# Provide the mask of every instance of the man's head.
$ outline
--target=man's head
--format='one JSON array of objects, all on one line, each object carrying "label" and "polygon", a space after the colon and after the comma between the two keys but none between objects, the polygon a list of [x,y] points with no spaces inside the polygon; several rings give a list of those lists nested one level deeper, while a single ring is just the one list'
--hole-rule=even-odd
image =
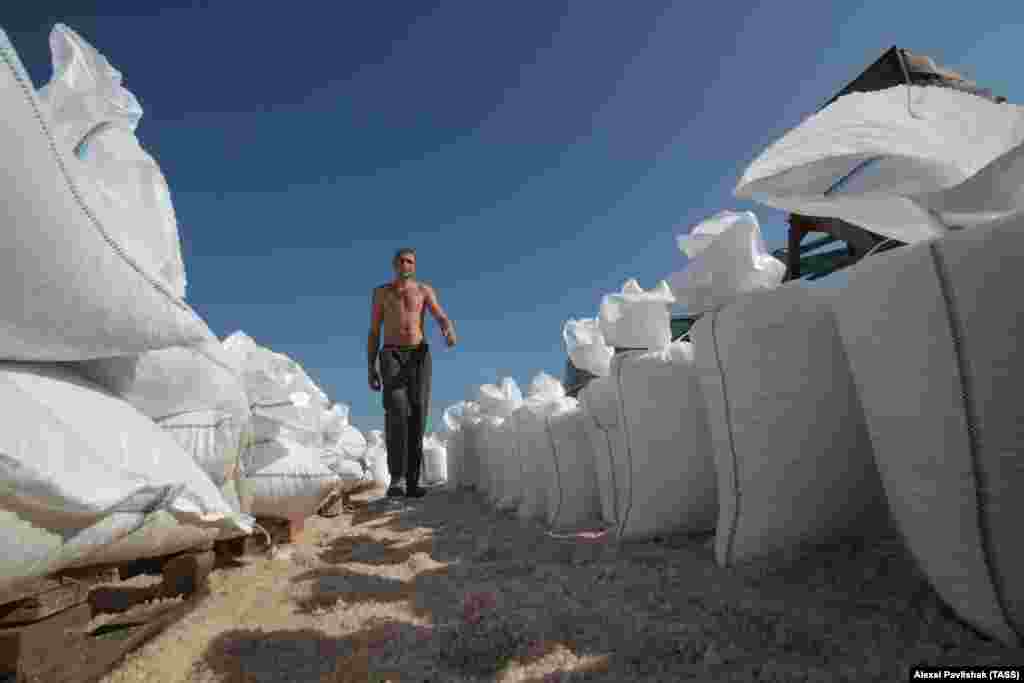
[{"label": "man's head", "polygon": [[411,279],[415,276],[416,262],[416,258],[415,251],[409,247],[397,250],[393,259],[393,264],[396,274],[399,279]]}]

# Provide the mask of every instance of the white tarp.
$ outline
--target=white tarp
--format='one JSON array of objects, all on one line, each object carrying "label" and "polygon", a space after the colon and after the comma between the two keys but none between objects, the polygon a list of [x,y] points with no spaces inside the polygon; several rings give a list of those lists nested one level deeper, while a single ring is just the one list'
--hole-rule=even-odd
[{"label": "white tarp", "polygon": [[[9,238],[0,253],[0,358],[29,361],[65,361],[126,355],[214,339],[210,329],[182,299],[184,283],[179,267],[180,252],[158,210],[145,218],[111,202],[90,175],[87,164],[77,158],[60,137],[56,115],[36,97],[29,77],[6,35],[0,30],[0,103],[4,124],[0,129],[0,199]],[[112,120],[119,92],[112,81],[83,100],[96,109],[93,114]]]},{"label": "white tarp", "polygon": [[636,279],[630,279],[624,285],[621,293],[604,295],[600,306],[599,325],[606,343],[612,347],[638,349],[660,349],[671,341],[670,307],[675,301],[667,282],[661,280],[653,290],[643,291]]},{"label": "white tarp", "polygon": [[717,491],[707,414],[693,362],[693,345],[687,342],[674,342],[657,351],[623,353],[613,359],[611,376],[592,381],[580,394],[580,403],[588,420],[587,428],[605,522],[616,524],[622,538],[641,539],[674,532],[702,532],[714,528],[717,512]]},{"label": "white tarp", "polygon": [[771,291],[758,292],[701,318],[694,326],[692,336],[700,381],[708,411],[718,482],[720,511],[715,537],[715,558],[725,567],[805,542],[821,542],[845,533],[875,533],[879,527],[871,525],[884,517],[884,498],[861,406],[826,293],[797,281]]},{"label": "white tarp", "polygon": [[1024,514],[1024,469],[1020,466],[1024,442],[1021,378],[1024,374],[1024,306],[1021,299],[1024,218],[1019,217],[871,257],[850,268],[848,284],[832,300],[845,348],[862,401],[889,507],[911,550],[939,595],[967,621],[1005,643],[1019,647],[1024,625],[1024,557],[1019,532]]},{"label": "white tarp", "polygon": [[587,319],[567,321],[563,329],[563,337],[570,360],[577,369],[585,371],[597,376],[608,376],[610,369],[610,362],[615,350],[606,344],[597,318],[587,318]]},{"label": "white tarp", "polygon": [[[973,214],[998,209],[1001,201],[989,202],[969,191],[962,206],[953,197],[948,205],[935,195],[953,189],[995,162],[989,177],[996,179],[1006,171],[1019,178],[1016,160],[1006,166],[998,166],[1000,156],[1017,156],[1024,139],[1024,108],[1006,103],[996,103],[955,89],[903,85],[876,92],[847,94],[804,121],[766,149],[750,164],[734,191],[738,198],[757,200],[773,207],[812,216],[835,217],[909,244],[943,235],[950,225],[960,225]],[[1017,181],[1010,177],[1001,198],[1016,206]]]},{"label": "white tarp", "polygon": [[0,550],[0,591],[22,578],[49,574],[64,567],[163,554],[166,539],[142,527],[156,524],[188,546],[212,538],[223,530],[251,531],[250,520],[232,511],[210,479],[165,431],[120,399],[63,366],[22,363],[4,363],[0,365],[0,403],[5,409],[4,427],[0,433]]},{"label": "white tarp", "polygon": [[743,294],[779,286],[786,274],[786,266],[767,251],[756,216],[751,212],[722,211],[697,225],[686,235],[678,236],[678,247],[689,259],[686,268],[671,275],[668,280],[676,300],[674,308],[679,312],[695,316],[724,306]]},{"label": "white tarp", "polygon": [[445,409],[442,416],[443,429],[441,435],[446,447],[447,477],[448,488],[457,488],[463,485],[464,436],[462,432],[462,424],[467,412],[472,413],[476,405],[466,401],[461,401]]}]

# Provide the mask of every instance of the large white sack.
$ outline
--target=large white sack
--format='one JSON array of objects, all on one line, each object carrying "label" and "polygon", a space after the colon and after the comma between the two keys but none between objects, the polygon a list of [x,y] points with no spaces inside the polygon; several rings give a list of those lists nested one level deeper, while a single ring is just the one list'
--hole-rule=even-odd
[{"label": "large white sack", "polygon": [[966,620],[1006,643],[1019,644],[1024,620],[1024,553],[1019,539],[1024,512],[1022,388],[1024,381],[1024,308],[1021,303],[1024,218],[1019,217],[866,259],[849,270],[848,284],[834,302],[840,330],[860,394],[890,508],[910,548],[939,594]]},{"label": "large white sack", "polygon": [[[536,459],[542,456],[536,452],[535,440],[541,438],[535,433],[542,428],[541,422],[548,413],[557,409],[557,404],[566,397],[565,388],[559,380],[544,372],[540,372],[531,381],[525,399],[503,425],[505,431],[502,436],[507,440],[503,445],[502,491],[496,505],[500,510],[518,509],[523,517],[541,517],[545,491],[538,491],[537,486],[545,486]],[[524,505],[523,500],[526,495],[535,496]]]},{"label": "large white sack", "polygon": [[286,356],[261,346],[245,333],[237,331],[223,341],[224,349],[236,358],[241,369],[251,411],[254,434],[257,440],[284,437],[312,448],[323,447],[322,416],[328,405],[328,398],[296,362]]},{"label": "large white sack", "polygon": [[234,358],[214,341],[193,347],[174,347],[131,356],[83,361],[73,364],[82,375],[106,388],[164,427],[173,429],[177,437],[219,488],[228,480],[224,472],[235,472],[240,466],[242,439],[250,424],[250,411],[239,368]]},{"label": "large white sack", "polygon": [[[121,559],[106,550],[131,547],[130,558],[162,554],[184,537],[187,545],[210,538],[226,528],[250,532],[251,520],[232,511],[209,478],[168,434],[125,402],[66,368],[54,365],[0,363],[0,404],[5,407],[5,426],[0,432],[0,521],[0,591],[20,579],[48,574],[66,567]],[[155,525],[171,532],[151,534],[143,527]],[[175,536],[170,546],[164,544],[167,535]]]},{"label": "large white sack", "polygon": [[595,380],[581,392],[581,405],[589,420],[588,429],[604,519],[617,525],[622,538],[641,539],[674,532],[695,533],[713,529],[718,513],[716,479],[707,414],[694,365],[692,343],[675,341],[658,351],[622,353],[613,358],[611,377]]},{"label": "large white sack", "polygon": [[434,434],[429,434],[424,438],[423,449],[423,461],[421,471],[420,484],[427,486],[431,486],[443,483],[447,480],[447,454],[445,444]]},{"label": "large white sack", "polygon": [[607,376],[610,371],[610,363],[615,350],[606,344],[597,317],[579,320],[569,319],[563,329],[563,336],[569,357],[572,363],[576,368],[597,376]]},{"label": "large white sack", "polygon": [[756,216],[751,212],[722,211],[694,227],[689,234],[678,236],[678,247],[690,259],[685,269],[671,275],[668,281],[676,300],[674,308],[689,315],[698,315],[711,310],[720,308],[742,295],[755,291],[774,288],[780,285],[786,273],[786,265],[767,251]]},{"label": "large white sack", "polygon": [[380,487],[390,487],[391,480],[387,460],[387,453],[384,435],[381,430],[371,430],[367,439],[367,446],[364,457],[367,466],[376,485]]},{"label": "large white sack", "polygon": [[696,363],[709,416],[718,481],[720,511],[714,548],[719,565],[728,566],[803,542],[817,542],[849,532],[871,532],[885,516],[884,497],[862,411],[826,293],[797,281],[772,291],[756,293],[701,318],[692,329]]},{"label": "large white sack", "polygon": [[[0,303],[0,358],[30,361],[61,361],[124,355],[214,339],[211,330],[183,300],[176,287],[166,281],[157,264],[151,264],[129,235],[145,235],[164,227],[136,221],[122,230],[124,215],[105,201],[100,187],[90,179],[85,163],[77,159],[56,136],[50,114],[37,98],[30,79],[6,35],[0,29],[0,108],[3,112],[3,124],[0,128],[0,204],[9,238],[0,253],[0,291],[5,292]],[[103,100],[93,101],[102,110]]]},{"label": "large white sack", "polygon": [[461,479],[462,443],[461,426],[464,411],[468,405],[468,401],[461,401],[446,408],[442,414],[442,428],[439,435],[445,446],[446,452],[446,466],[447,476],[446,483],[448,488],[459,488]]},{"label": "large white sack", "polygon": [[343,479],[351,480],[359,474],[357,480],[361,480],[367,468],[362,465],[367,447],[367,441],[363,434],[348,421],[349,409],[346,404],[335,404],[330,411],[325,411],[321,423],[321,431],[323,435],[324,463],[330,468],[336,470]]},{"label": "large white sack", "polygon": [[38,91],[39,100],[61,150],[78,158],[81,181],[95,185],[100,204],[95,207],[114,237],[148,272],[156,275],[179,299],[185,296],[185,274],[176,218],[167,184],[158,164],[140,145],[135,133],[143,111],[133,94],[122,86],[122,75],[95,48],[67,26],[58,23],[54,26],[49,39],[52,54],[53,78]]},{"label": "large white sack", "polygon": [[576,399],[565,397],[554,404],[551,411],[545,416],[545,426],[550,446],[536,456],[539,466],[535,471],[541,473],[540,481],[534,481],[534,485],[546,486],[547,508],[545,518],[548,525],[555,529],[575,529],[602,519],[601,501],[597,480],[594,455],[587,433],[587,418],[582,412]]},{"label": "large white sack", "polygon": [[339,477],[321,462],[319,451],[282,437],[256,441],[246,452],[243,460],[246,472],[246,477],[252,493],[252,514],[257,517],[266,517],[284,519],[303,519],[315,513],[327,496],[341,484]]},{"label": "large white sack", "polygon": [[483,461],[486,443],[484,439],[485,421],[486,417],[478,413],[474,404],[473,410],[468,410],[463,418],[461,430],[462,440],[462,450],[460,466],[460,487],[474,489],[480,489],[485,485],[483,480],[488,474]]},{"label": "large white sack", "polygon": [[[766,149],[747,169],[734,191],[737,198],[752,199],[780,209],[811,215],[840,218],[888,237],[911,243],[943,235],[955,217],[931,214],[922,196],[948,190],[962,183],[1024,142],[1024,110],[1019,106],[991,101],[949,88],[902,85],[876,92],[848,94],[809,118]],[[978,208],[966,205],[967,212]]]},{"label": "large white sack", "polygon": [[477,403],[481,414],[503,418],[507,417],[512,414],[522,401],[522,393],[514,379],[506,376],[499,384],[484,384],[478,389]]},{"label": "large white sack", "polygon": [[631,349],[660,349],[671,341],[670,307],[675,301],[667,282],[662,281],[652,290],[644,291],[635,279],[630,279],[624,285],[621,293],[604,295],[600,306],[599,326],[606,343],[611,347]]}]

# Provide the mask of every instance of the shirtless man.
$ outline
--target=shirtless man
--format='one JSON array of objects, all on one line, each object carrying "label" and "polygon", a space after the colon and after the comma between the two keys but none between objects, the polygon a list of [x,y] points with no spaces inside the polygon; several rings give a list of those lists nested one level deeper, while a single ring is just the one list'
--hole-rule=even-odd
[{"label": "shirtless man", "polygon": [[[386,495],[391,496],[421,497],[426,493],[419,485],[423,454],[423,440],[429,409],[431,370],[431,359],[424,333],[424,314],[428,309],[439,325],[449,347],[456,344],[454,326],[439,305],[435,291],[428,285],[415,280],[416,257],[413,249],[398,250],[392,261],[396,276],[391,283],[377,287],[373,293],[371,323],[368,341],[369,386],[374,391],[383,391],[387,457],[391,483]],[[378,349],[383,325],[383,347]]]}]

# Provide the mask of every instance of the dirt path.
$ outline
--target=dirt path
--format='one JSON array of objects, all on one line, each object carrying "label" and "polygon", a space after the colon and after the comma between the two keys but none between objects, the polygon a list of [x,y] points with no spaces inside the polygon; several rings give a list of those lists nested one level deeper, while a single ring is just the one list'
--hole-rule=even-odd
[{"label": "dirt path", "polygon": [[224,683],[380,681],[858,681],[901,681],[912,663],[1024,663],[1024,650],[1013,650],[985,641],[945,613],[895,536],[882,538],[867,548],[844,542],[735,571],[716,568],[707,539],[668,538],[659,543],[625,544],[620,548],[548,538],[541,526],[498,514],[473,493],[434,490],[424,499],[399,506],[376,500],[379,490],[355,497],[355,510],[332,519],[310,518],[300,540],[275,558],[247,558],[240,566],[214,571],[209,596],[185,619],[130,656],[103,683]]}]

